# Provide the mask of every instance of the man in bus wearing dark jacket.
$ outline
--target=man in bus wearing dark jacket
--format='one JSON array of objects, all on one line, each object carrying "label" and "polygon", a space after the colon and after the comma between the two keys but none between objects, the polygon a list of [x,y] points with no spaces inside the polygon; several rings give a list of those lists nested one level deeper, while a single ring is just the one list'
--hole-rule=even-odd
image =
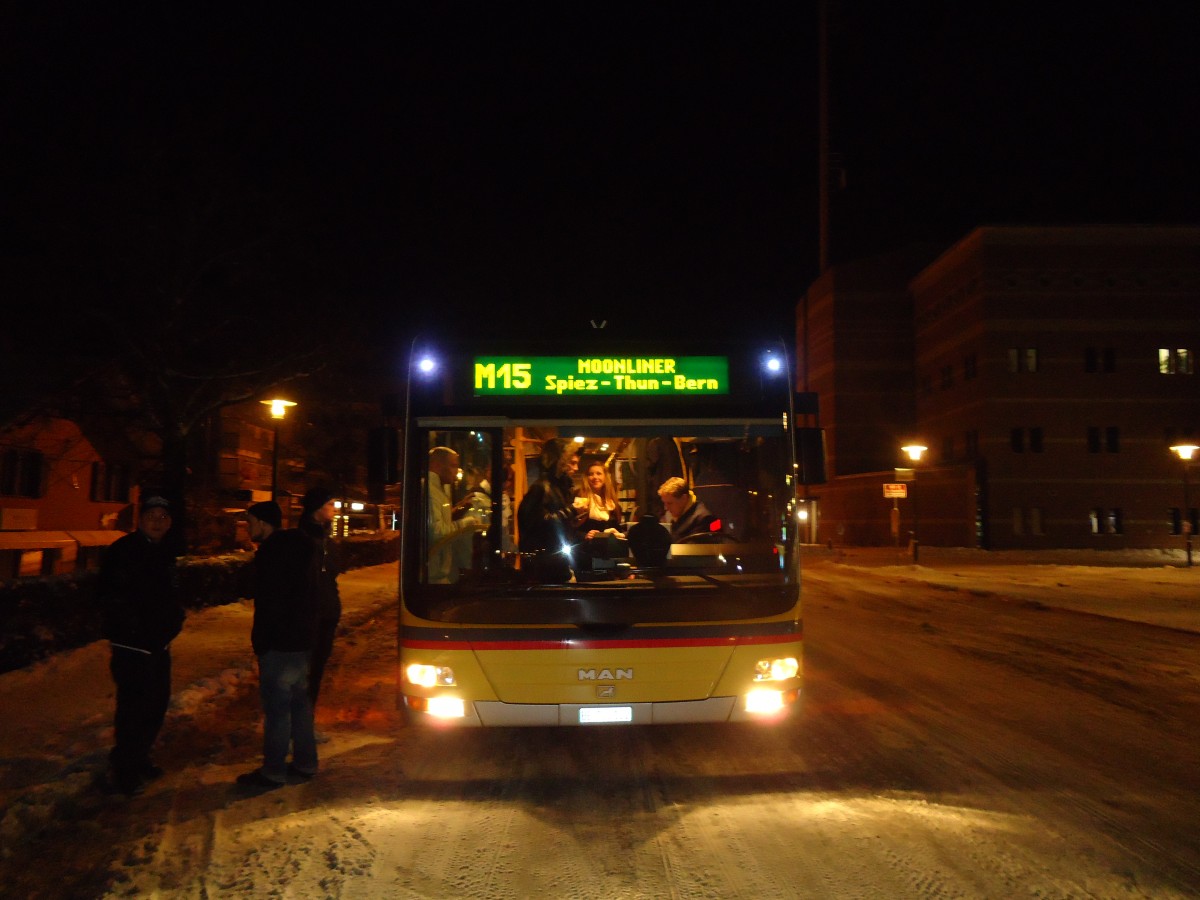
[{"label": "man in bus wearing dark jacket", "polygon": [[333,494],[324,488],[314,487],[305,493],[302,503],[303,514],[297,527],[316,542],[317,563],[317,597],[319,618],[316,643],[310,663],[308,690],[311,705],[315,708],[325,668],[331,653],[342,610],[337,580],[343,569],[338,544],[330,537],[330,526],[336,516],[336,508]]},{"label": "man in bus wearing dark jacket", "polygon": [[[290,776],[306,781],[317,773],[318,761],[311,706],[307,691],[310,658],[317,636],[317,610],[315,584],[315,547],[312,540],[297,529],[281,530],[282,510],[273,500],[255,504],[246,511],[250,537],[259,546],[253,562],[254,608],[251,642],[258,661],[261,701],[264,715],[263,736],[263,763],[259,769],[237,776],[237,785],[257,792],[282,787]],[[289,743],[292,749],[292,762],[287,762]]]},{"label": "man in bus wearing dark jacket", "polygon": [[165,719],[171,692],[171,666],[170,643],[180,633],[185,615],[178,589],[174,553],[163,540],[172,523],[169,501],[159,496],[150,496],[141,503],[137,530],[115,541],[104,555],[98,582],[98,595],[103,625],[103,636],[111,642],[110,668],[116,687],[116,707],[114,721],[114,746],[109,756],[115,788],[130,796],[140,793],[147,781],[161,776],[163,771],[152,762],[149,754]]},{"label": "man in bus wearing dark jacket", "polygon": [[677,542],[691,535],[712,533],[720,530],[720,519],[710,512],[690,489],[686,481],[679,477],[671,477],[660,486],[658,493],[667,512],[671,517],[669,528],[672,541]]}]

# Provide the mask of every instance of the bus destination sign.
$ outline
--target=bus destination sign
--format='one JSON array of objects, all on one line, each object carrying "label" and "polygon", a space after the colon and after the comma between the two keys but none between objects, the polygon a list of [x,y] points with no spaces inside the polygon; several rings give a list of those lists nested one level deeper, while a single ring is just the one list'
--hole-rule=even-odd
[{"label": "bus destination sign", "polygon": [[475,396],[527,396],[580,398],[586,396],[617,395],[635,396],[728,395],[728,359],[722,356],[640,357],[475,357],[473,381]]}]

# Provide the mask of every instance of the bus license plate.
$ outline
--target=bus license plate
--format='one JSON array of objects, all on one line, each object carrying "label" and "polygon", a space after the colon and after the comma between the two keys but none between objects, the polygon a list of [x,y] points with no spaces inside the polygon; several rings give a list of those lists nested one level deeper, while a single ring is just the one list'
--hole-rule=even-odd
[{"label": "bus license plate", "polygon": [[579,724],[616,723],[632,723],[632,706],[605,706],[604,707],[584,708],[579,709]]}]

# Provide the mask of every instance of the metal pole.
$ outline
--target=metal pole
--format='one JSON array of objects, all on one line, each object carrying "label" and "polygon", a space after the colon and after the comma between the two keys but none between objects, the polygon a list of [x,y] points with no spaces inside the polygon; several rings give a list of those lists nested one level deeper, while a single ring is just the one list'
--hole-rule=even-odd
[{"label": "metal pole", "polygon": [[1192,524],[1190,510],[1188,460],[1184,460],[1184,472],[1183,476],[1184,492],[1184,506],[1182,512],[1182,527],[1185,533],[1187,566],[1192,568],[1193,562],[1192,545],[1193,547]]},{"label": "metal pole", "polygon": [[919,510],[917,493],[915,488],[916,480],[914,470],[913,491],[914,525],[913,548],[913,560],[914,564],[919,563],[919,549],[920,545],[919,534]]},{"label": "metal pole", "polygon": [[278,461],[279,439],[279,424],[277,419],[274,426],[273,441],[273,454],[272,469],[271,500],[277,500],[278,493],[277,489],[278,485]]}]

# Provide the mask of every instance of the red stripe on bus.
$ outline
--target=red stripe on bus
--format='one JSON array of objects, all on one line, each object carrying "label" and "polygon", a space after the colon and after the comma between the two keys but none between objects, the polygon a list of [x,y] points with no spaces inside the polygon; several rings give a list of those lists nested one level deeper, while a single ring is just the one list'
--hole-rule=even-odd
[{"label": "red stripe on bus", "polygon": [[680,638],[670,639],[540,641],[525,640],[468,642],[464,641],[403,641],[401,645],[403,649],[430,650],[573,650],[619,649],[758,645],[796,642],[802,640],[800,632],[784,635],[744,636],[740,637],[697,639]]}]

